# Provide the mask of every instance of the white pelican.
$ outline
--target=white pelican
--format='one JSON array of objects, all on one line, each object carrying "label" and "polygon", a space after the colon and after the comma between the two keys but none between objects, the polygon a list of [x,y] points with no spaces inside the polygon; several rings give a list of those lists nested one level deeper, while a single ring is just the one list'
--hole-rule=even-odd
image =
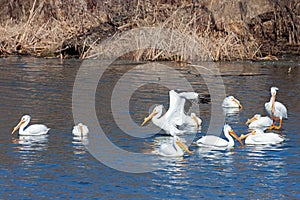
[{"label": "white pelican", "polygon": [[[271,87],[271,97],[269,102],[265,103],[265,108],[266,110],[273,120],[273,122],[269,129],[277,129],[277,130],[281,128],[282,126],[282,120],[283,118],[287,118],[287,110],[285,106],[282,103],[275,101],[276,95],[278,88],[276,87]],[[275,125],[275,120],[276,120],[279,119],[280,121],[279,127]]]},{"label": "white pelican", "polygon": [[214,135],[208,135],[201,137],[198,141],[197,139],[196,143],[198,146],[219,147],[223,147],[230,148],[234,146],[234,141],[232,137],[230,136],[232,136],[239,141],[239,142],[242,146],[244,145],[240,138],[238,137],[229,125],[225,124],[223,128],[223,131],[225,136],[228,140],[227,142],[226,140],[221,138]]},{"label": "white pelican", "polygon": [[171,141],[172,142],[166,142],[161,144],[159,148],[158,152],[161,156],[172,157],[176,157],[183,156],[185,150],[188,154],[192,154],[192,153],[184,143],[182,143],[182,142],[178,136],[174,135],[173,134]]},{"label": "white pelican", "polygon": [[240,139],[245,139],[245,144],[252,145],[256,145],[275,144],[280,143],[284,141],[284,138],[279,135],[275,133],[264,133],[263,130],[259,129],[256,129],[251,132],[251,133],[244,135],[242,134],[240,137]]},{"label": "white pelican", "polygon": [[236,99],[236,98],[232,96],[229,96],[227,97],[223,100],[222,107],[227,108],[238,108],[242,109],[243,108],[239,100]]},{"label": "white pelican", "polygon": [[77,123],[79,124],[74,126],[72,131],[73,135],[78,137],[82,137],[87,135],[89,131],[87,126],[81,123]]},{"label": "white pelican", "polygon": [[272,125],[272,119],[268,117],[267,116],[263,117],[259,114],[255,114],[250,120],[249,118],[245,124],[251,129],[258,128],[259,128],[264,130],[268,128],[268,127]]},{"label": "white pelican", "polygon": [[[21,119],[17,126],[15,126],[12,132],[12,134],[16,132],[19,128],[19,135],[42,135],[47,134],[47,133],[50,129],[51,128],[46,128],[48,127],[42,124],[35,124],[31,125],[26,128],[25,127],[28,125],[30,121],[31,117],[28,115],[24,115]],[[25,128],[25,130],[23,129]]]},{"label": "white pelican", "polygon": [[155,107],[150,115],[146,117],[141,125],[142,126],[152,119],[152,122],[157,126],[168,132],[170,132],[171,127],[175,127],[175,134],[182,134],[183,131],[178,129],[177,126],[192,127],[197,127],[199,130],[201,127],[202,120],[193,113],[189,116],[185,114],[184,110],[184,106],[186,101],[186,99],[191,100],[198,101],[199,97],[197,93],[193,92],[186,92],[178,93],[173,90],[170,90],[169,93],[170,102],[169,103],[169,108],[167,112],[162,116],[163,108],[162,104]]}]

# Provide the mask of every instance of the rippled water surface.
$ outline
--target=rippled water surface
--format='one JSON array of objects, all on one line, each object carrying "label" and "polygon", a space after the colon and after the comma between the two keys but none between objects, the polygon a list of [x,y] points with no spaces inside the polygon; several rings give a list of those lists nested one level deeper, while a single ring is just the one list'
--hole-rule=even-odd
[{"label": "rippled water surface", "polygon": [[[234,198],[257,199],[300,199],[299,183],[300,177],[300,144],[299,123],[300,107],[299,103],[300,73],[299,61],[287,57],[285,61],[269,62],[254,62],[222,63],[216,64],[220,71],[226,95],[233,95],[239,99],[245,108],[241,111],[232,114],[220,113],[227,123],[231,125],[237,134],[246,133],[248,128],[243,123],[257,112],[265,116],[264,103],[270,99],[270,87],[275,85],[279,88],[277,99],[288,107],[288,120],[284,120],[281,132],[287,139],[279,145],[237,147],[230,150],[214,150],[196,147],[193,142],[189,148],[195,153],[179,158],[167,158],[156,155],[155,151],[160,141],[165,138],[162,131],[158,134],[147,131],[150,127],[157,131],[151,123],[144,128],[138,127],[150,110],[155,104],[162,104],[168,108],[168,87],[186,89],[178,80],[183,77],[197,93],[210,94],[209,88],[219,88],[223,85],[212,80],[209,87],[195,68],[173,63],[150,64],[121,62],[109,67],[99,79],[95,99],[95,111],[101,127],[110,141],[115,145],[126,151],[151,155],[150,161],[156,170],[143,173],[127,173],[108,167],[97,160],[84,146],[81,138],[72,138],[72,128],[74,124],[72,110],[72,94],[74,81],[81,62],[76,60],[60,60],[12,57],[0,59],[0,149],[1,153],[0,176],[0,199],[39,199],[43,198],[80,199],[144,198],[151,199],[199,199]],[[22,137],[15,134],[11,136],[11,131],[23,114],[31,115],[33,123],[42,123],[51,128],[49,135],[37,137]],[[185,135],[181,137],[188,141],[199,138],[207,132],[210,125],[212,104],[201,104],[196,112],[203,120],[202,131]],[[122,159],[118,156],[104,152],[105,157],[110,157],[110,161],[117,163]],[[130,163],[130,158],[124,158],[133,168],[142,163]],[[131,85],[137,87],[135,91],[125,90]],[[127,123],[129,115],[134,124]],[[82,95],[82,103],[89,97]],[[123,93],[119,93],[120,89],[114,89],[123,86]],[[86,79],[80,81],[87,82],[92,80]],[[93,116],[87,115],[87,120]],[[101,141],[105,138],[95,138]],[[95,126],[90,129],[97,130]],[[126,74],[131,76],[126,78]]]}]

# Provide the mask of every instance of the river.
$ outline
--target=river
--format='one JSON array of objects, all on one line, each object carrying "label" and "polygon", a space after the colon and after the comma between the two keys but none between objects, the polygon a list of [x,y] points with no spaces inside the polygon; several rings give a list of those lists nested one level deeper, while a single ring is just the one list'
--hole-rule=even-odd
[{"label": "river", "polygon": [[[109,152],[103,152],[105,156],[110,158],[109,163],[103,163],[87,148],[82,140],[72,136],[74,103],[74,81],[83,63],[78,60],[45,59],[28,57],[9,57],[0,59],[0,149],[1,153],[0,176],[0,199],[114,199],[123,198],[146,199],[217,199],[221,198],[268,199],[300,199],[299,187],[300,173],[299,159],[300,155],[300,125],[299,121],[300,109],[299,101],[300,97],[300,62],[295,58],[286,57],[283,61],[246,62],[225,62],[212,64],[220,71],[220,79],[226,95],[233,95],[240,100],[244,108],[240,111],[232,114],[221,113],[225,122],[229,124],[238,135],[247,132],[246,120],[258,113],[265,115],[264,104],[270,100],[270,87],[275,86],[279,88],[277,100],[285,104],[288,110],[288,119],[283,120],[283,129],[277,132],[285,135],[285,142],[275,145],[247,146],[239,148],[237,143],[234,149],[224,150],[209,150],[198,147],[191,142],[189,148],[195,153],[179,158],[167,158],[154,154],[160,140],[166,137],[161,132],[154,134],[157,130],[151,121],[146,127],[140,127],[141,122],[149,113],[149,109],[156,104],[162,104],[168,108],[168,91],[170,87],[181,89],[190,88],[199,93],[208,94],[219,84],[212,81],[209,86],[196,69],[187,65],[172,62],[150,63],[136,63],[121,61],[108,67],[103,74],[92,76],[99,79],[95,95],[95,112],[102,130],[112,143],[125,151],[148,155],[154,170],[137,173],[129,172],[125,165],[132,166],[131,170],[143,165],[139,163],[131,163],[130,158],[123,158],[114,154],[110,157]],[[39,138],[28,138],[10,134],[13,128],[24,114],[29,114],[32,118],[32,123],[42,123],[51,128],[49,135]],[[203,119],[202,130],[181,137],[194,140],[206,134],[209,129],[212,113],[212,103],[198,105],[195,112]],[[83,95],[78,102],[85,102],[89,97],[85,95],[86,88],[80,88]],[[93,80],[83,78],[82,85]],[[86,114],[86,123],[94,116]],[[117,163],[123,159],[127,160],[123,166]],[[187,81],[189,86],[183,86],[181,81]],[[129,85],[137,88],[125,90]],[[101,129],[90,127],[93,132]],[[101,142],[105,138],[98,137]]]}]

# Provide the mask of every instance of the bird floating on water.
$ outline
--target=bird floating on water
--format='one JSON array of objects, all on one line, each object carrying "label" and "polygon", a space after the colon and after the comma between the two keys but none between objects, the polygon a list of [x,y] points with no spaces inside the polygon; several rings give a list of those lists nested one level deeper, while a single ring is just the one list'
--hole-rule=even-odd
[{"label": "bird floating on water", "polygon": [[255,114],[250,120],[249,118],[245,124],[248,125],[249,129],[252,129],[257,128],[265,130],[266,129],[272,125],[272,119],[267,116],[262,117],[260,114]]},{"label": "bird floating on water", "polygon": [[239,100],[237,99],[233,96],[229,96],[227,97],[223,100],[222,107],[227,108],[238,108],[242,109],[243,108]]},{"label": "bird floating on water", "polygon": [[158,151],[159,155],[169,157],[177,157],[182,156],[184,155],[184,151],[188,153],[188,154],[192,154],[192,153],[188,148],[181,140],[178,136],[174,135],[173,135],[171,139],[171,142],[165,142],[161,144]]},{"label": "bird floating on water", "polygon": [[188,153],[188,154],[192,154],[192,153],[188,148],[176,134],[175,131],[177,130],[173,127],[170,127],[170,129],[171,141],[166,141],[162,143],[161,144],[158,150],[158,154],[162,156],[171,157],[177,157],[182,156],[184,155],[184,151]]},{"label": "bird floating on water", "polygon": [[74,126],[72,132],[74,136],[80,137],[87,136],[87,135],[89,132],[88,127],[85,125],[81,123],[78,123],[78,124]]},{"label": "bird floating on water", "polygon": [[280,143],[284,141],[284,138],[281,136],[275,133],[270,132],[266,133],[262,131],[264,130],[258,129],[254,129],[252,132],[245,135],[243,133],[240,137],[240,139],[245,139],[245,144],[250,145],[258,145],[275,144]]},{"label": "bird floating on water", "polygon": [[[271,97],[269,102],[265,103],[265,108],[268,113],[272,119],[273,121],[272,125],[268,128],[271,129],[281,129],[282,125],[282,120],[283,118],[287,118],[287,110],[285,106],[282,103],[275,101],[278,88],[276,87],[271,87]],[[280,120],[280,123],[277,127],[275,124],[275,120],[279,120],[278,119]]]},{"label": "bird floating on water", "polygon": [[29,124],[31,117],[28,115],[23,115],[19,123],[15,126],[12,132],[13,135],[19,128],[19,135],[42,135],[47,134],[50,129],[46,126],[42,124],[35,124],[31,125],[26,128],[25,127]]},{"label": "bird floating on water", "polygon": [[196,142],[197,145],[199,146],[214,147],[229,148],[233,147],[235,143],[232,137],[230,136],[233,136],[236,140],[240,141],[239,142],[242,146],[244,145],[242,141],[241,140],[232,129],[228,124],[225,124],[223,128],[223,131],[225,136],[228,140],[223,139],[214,135],[207,135],[202,137],[198,140]]},{"label": "bird floating on water", "polygon": [[169,93],[170,102],[169,103],[169,108],[167,112],[163,115],[163,105],[159,105],[155,107],[150,115],[146,117],[141,125],[141,126],[145,125],[150,119],[157,126],[161,128],[170,134],[170,130],[175,127],[175,134],[181,134],[184,132],[176,127],[197,127],[197,129],[200,129],[201,127],[202,120],[193,113],[189,116],[185,114],[184,109],[184,105],[185,107],[186,100],[197,101],[198,101],[199,96],[197,93],[193,92],[183,92],[179,93],[174,90],[170,90]]}]

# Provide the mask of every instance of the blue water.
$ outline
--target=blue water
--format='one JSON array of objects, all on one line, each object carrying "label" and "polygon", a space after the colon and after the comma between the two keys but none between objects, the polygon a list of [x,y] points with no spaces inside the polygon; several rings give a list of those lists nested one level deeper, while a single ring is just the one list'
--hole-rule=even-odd
[{"label": "blue water", "polygon": [[[131,152],[141,152],[153,155],[152,163],[157,167],[155,171],[143,173],[128,173],[116,170],[103,164],[93,157],[80,140],[72,137],[72,128],[74,124],[72,112],[72,95],[73,85],[77,71],[82,63],[77,60],[65,60],[9,57],[0,59],[0,141],[1,162],[0,167],[0,199],[39,199],[43,198],[66,199],[113,199],[117,198],[152,199],[218,199],[223,198],[234,199],[238,198],[253,199],[300,199],[299,183],[300,179],[300,144],[299,123],[300,107],[299,103],[300,69],[298,61],[288,58],[284,61],[270,62],[244,62],[216,64],[220,70],[227,95],[233,95],[239,99],[244,107],[242,111],[233,115],[226,116],[225,121],[231,125],[235,132],[239,134],[248,132],[244,122],[258,112],[265,115],[264,104],[270,97],[270,87],[275,85],[279,88],[277,99],[288,107],[288,120],[284,120],[282,133],[287,138],[282,144],[265,146],[248,146],[229,150],[212,150],[196,147],[193,143],[190,147],[194,154],[178,158],[165,158],[152,153],[158,147],[156,142],[162,135],[156,134],[137,139],[123,133],[114,120],[112,115],[108,98],[119,79],[127,72],[138,65],[122,62],[110,67],[101,79],[96,95],[96,104],[97,116],[109,139],[121,148]],[[160,103],[168,107],[168,89],[158,84],[149,84],[140,87],[131,97],[129,107],[132,120],[139,126],[153,104]],[[11,131],[23,114],[31,114],[32,123],[42,123],[51,128],[49,135],[41,138],[22,138],[16,134],[11,136]],[[205,83],[192,68],[174,63],[162,63],[176,70],[189,81],[195,91],[209,93]],[[199,113],[203,121],[202,132],[198,132],[195,139],[205,134],[209,126],[211,104],[201,104]],[[154,70],[160,74],[159,80],[171,75],[158,68]],[[137,70],[135,75],[139,77],[146,73],[142,70]]]}]

